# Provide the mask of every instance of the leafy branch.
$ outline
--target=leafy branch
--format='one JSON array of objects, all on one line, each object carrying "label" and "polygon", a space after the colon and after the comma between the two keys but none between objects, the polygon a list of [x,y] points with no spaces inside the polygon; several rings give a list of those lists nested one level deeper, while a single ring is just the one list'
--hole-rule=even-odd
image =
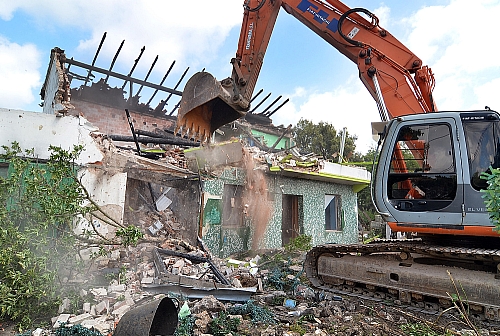
[{"label": "leafy branch", "polygon": [[[92,246],[98,246],[100,251],[106,251],[105,246],[126,246],[137,243],[142,237],[140,229],[134,226],[125,226],[114,219],[95,202],[76,174],[80,168],[75,162],[83,150],[83,146],[75,146],[70,151],[53,146],[49,147],[50,157],[43,161],[35,157],[34,150],[23,150],[16,141],[9,146],[1,146],[0,162],[8,163],[8,172],[0,177],[0,317],[17,321],[19,329],[29,328],[34,320],[45,317],[54,316],[65,288],[55,281],[63,275],[70,275],[81,268],[80,250]],[[96,218],[101,222],[117,228],[115,237],[108,237],[100,233],[92,219]],[[82,234],[78,234],[73,230],[81,224],[87,225]]]}]

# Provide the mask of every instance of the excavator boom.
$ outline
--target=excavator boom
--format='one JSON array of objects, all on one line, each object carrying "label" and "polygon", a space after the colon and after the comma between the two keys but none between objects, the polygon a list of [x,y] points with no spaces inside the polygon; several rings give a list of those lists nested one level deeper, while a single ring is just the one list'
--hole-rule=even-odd
[{"label": "excavator boom", "polygon": [[358,65],[360,78],[377,103],[383,121],[405,114],[416,114],[430,112],[436,110],[432,97],[434,82],[431,70],[426,66],[422,66],[422,61],[386,30],[380,27],[378,18],[366,9],[358,8],[351,9],[341,2],[332,0],[247,0],[244,4],[243,20],[236,55],[231,61],[233,68],[231,76],[219,82],[210,74],[205,72],[197,73],[188,81],[184,90],[178,114],[177,129],[183,135],[206,141],[215,129],[245,115],[249,109],[251,99],[278,14],[281,7]]}]

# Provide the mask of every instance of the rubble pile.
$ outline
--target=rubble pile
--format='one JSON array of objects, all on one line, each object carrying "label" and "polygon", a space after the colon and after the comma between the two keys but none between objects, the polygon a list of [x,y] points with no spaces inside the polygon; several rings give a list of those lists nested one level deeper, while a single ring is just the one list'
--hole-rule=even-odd
[{"label": "rubble pile", "polygon": [[275,167],[279,167],[283,169],[292,167],[298,169],[302,169],[312,171],[317,171],[322,168],[323,160],[319,157],[312,153],[304,155],[301,155],[298,150],[294,148],[277,152],[270,152],[262,150],[256,147],[245,147],[251,154],[255,161]]},{"label": "rubble pile", "polygon": [[[59,330],[75,326],[106,335],[113,334],[125,313],[166,296],[177,302],[178,314],[178,335],[263,335],[267,336],[332,335],[410,335],[403,330],[412,322],[430,326],[427,335],[445,335],[443,326],[453,329],[455,335],[468,335],[469,331],[460,322],[453,323],[443,318],[435,325],[436,316],[419,315],[404,308],[367,301],[357,298],[340,296],[333,293],[314,290],[303,276],[302,265],[305,253],[288,253],[283,250],[264,251],[252,256],[235,256],[225,259],[212,258],[208,252],[177,239],[166,239],[158,246],[139,246],[127,249],[127,253],[121,253],[124,259],[120,274],[111,279],[107,286],[91,286],[87,289],[80,289],[78,301],[79,305],[75,308],[75,298],[67,298],[60,304],[59,315],[52,318],[52,330],[38,330],[38,335],[48,335],[57,331],[57,335],[64,335]],[[249,297],[242,299],[240,294],[219,292],[224,288],[232,290],[238,287],[243,289],[254,288]],[[496,335],[499,329],[490,328],[481,330],[481,335]],[[184,284],[192,290],[196,289],[198,297],[189,297],[193,292],[185,291]],[[134,265],[129,256],[137,257],[138,263]],[[228,281],[229,285],[222,284],[220,276]],[[68,333],[72,335],[87,335],[80,332]],[[207,261],[199,262],[199,258]]]},{"label": "rubble pile", "polygon": [[166,151],[162,154],[162,158],[160,158],[160,160],[179,167],[184,169],[188,169],[188,165],[184,155],[184,153],[183,149],[182,149],[177,146],[160,146]]},{"label": "rubble pile", "polygon": [[155,237],[175,237],[180,229],[180,225],[177,221],[173,213],[170,209],[164,209],[166,210],[153,212],[151,211],[142,211],[142,215],[138,222],[144,232],[146,232],[148,236]]}]

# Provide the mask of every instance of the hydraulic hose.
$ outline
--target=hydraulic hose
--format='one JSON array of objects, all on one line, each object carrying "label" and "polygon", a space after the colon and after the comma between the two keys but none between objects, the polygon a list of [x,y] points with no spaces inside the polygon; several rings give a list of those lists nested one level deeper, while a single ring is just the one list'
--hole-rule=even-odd
[{"label": "hydraulic hose", "polygon": [[370,29],[374,27],[378,26],[379,20],[375,15],[368,10],[364,8],[354,8],[347,11],[343,14],[341,16],[339,19],[338,24],[338,30],[341,37],[349,43],[355,46],[362,47],[364,44],[361,42],[352,39],[345,35],[342,31],[342,25],[345,20],[350,14],[360,12],[365,14],[371,18],[372,22],[371,27],[367,26],[364,26]]},{"label": "hydraulic hose", "polygon": [[247,4],[248,3],[250,2],[248,0],[246,4],[245,3],[244,5],[244,9],[249,11],[250,12],[255,12],[261,9],[267,0],[263,0],[261,3],[254,8],[250,8]]}]

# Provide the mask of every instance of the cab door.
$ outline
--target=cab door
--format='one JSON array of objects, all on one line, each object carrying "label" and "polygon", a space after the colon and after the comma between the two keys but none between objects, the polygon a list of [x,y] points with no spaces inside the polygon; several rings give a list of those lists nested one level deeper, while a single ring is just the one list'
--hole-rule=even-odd
[{"label": "cab door", "polygon": [[381,160],[377,173],[378,186],[380,190],[376,191],[377,204],[383,203],[383,207],[397,225],[409,227],[413,226],[417,227],[421,226],[441,228],[462,226],[463,188],[463,181],[461,165],[460,145],[457,139],[457,124],[453,117],[443,118],[430,118],[423,121],[416,118],[402,118],[392,123],[384,144],[385,161]]},{"label": "cab door", "polygon": [[487,181],[481,177],[483,173],[490,173],[491,168],[496,169],[500,167],[500,122],[498,114],[491,111],[462,113],[461,118],[464,134],[464,143],[463,147],[467,148],[463,161],[468,163],[464,170],[464,226],[475,226],[490,227],[494,225],[489,218],[489,214],[486,208],[483,190],[488,189]]}]

